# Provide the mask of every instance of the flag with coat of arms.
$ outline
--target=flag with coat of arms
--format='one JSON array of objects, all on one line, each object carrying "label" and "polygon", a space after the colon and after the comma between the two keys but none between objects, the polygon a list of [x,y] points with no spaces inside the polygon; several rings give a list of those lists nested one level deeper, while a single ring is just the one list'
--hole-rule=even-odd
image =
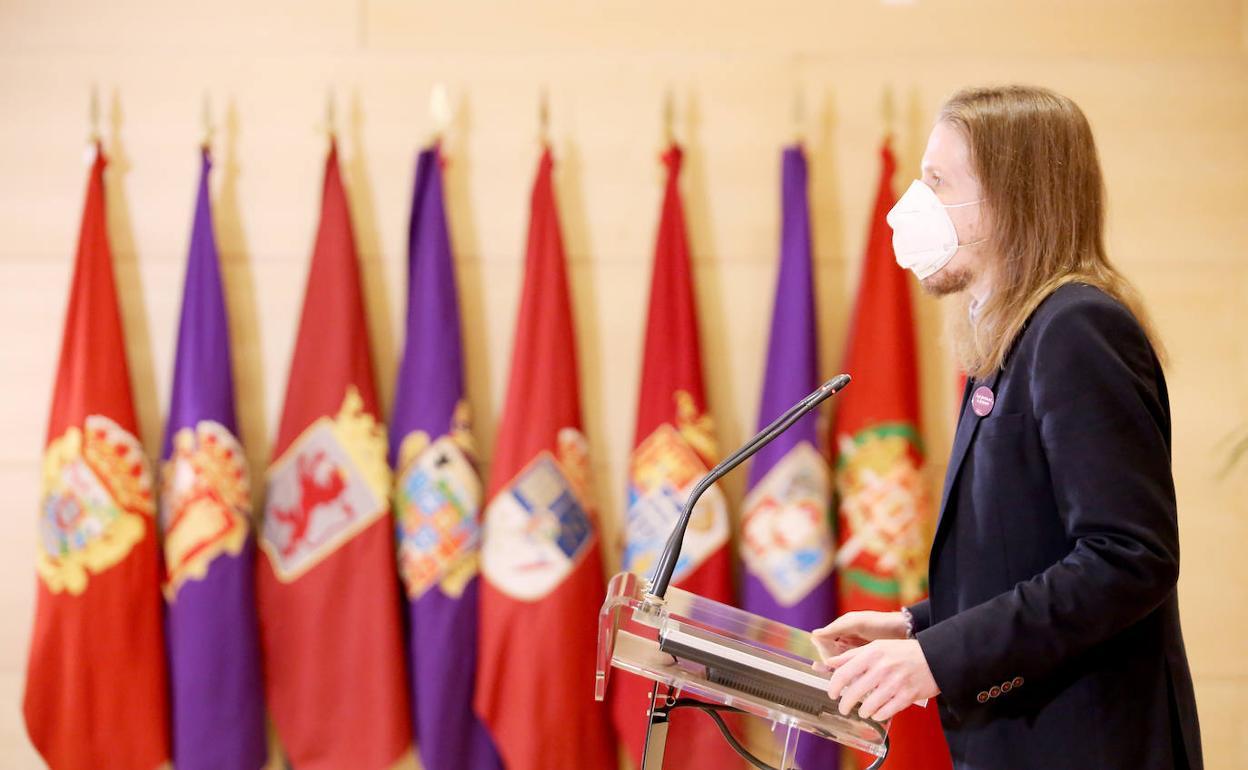
[{"label": "flag with coat of arms", "polygon": [[154,483],[139,437],[106,222],[104,171],[107,163],[101,147],[94,147],[45,444],[36,554],[36,603],[22,709],[30,739],[47,764],[56,770],[94,770],[101,767],[156,768],[170,757],[166,661],[162,617]]},{"label": "flag with coat of arms", "polygon": [[[705,394],[692,267],[679,183],[684,153],[674,142],[662,156],[666,177],[655,250],[642,367],[634,445],[629,464],[628,503],[623,529],[623,569],[651,578],[655,565],[692,489],[716,461],[717,450]],[[703,494],[693,512],[672,581],[677,587],[719,602],[733,604],[730,541],[731,528],[725,497],[717,484]],[[664,760],[674,767],[716,770],[741,766],[740,760],[707,716],[685,709],[672,713]],[[619,677],[610,694],[614,725],[634,763],[640,765],[645,739],[648,699],[652,682],[629,675]]]},{"label": "flag with coat of arms", "polygon": [[390,462],[395,471],[394,502],[399,572],[406,599],[409,638],[407,649],[416,749],[425,768],[457,767],[466,770],[496,770],[502,766],[486,729],[473,712],[478,618],[481,483],[477,474],[465,387],[457,284],[443,197],[443,161],[437,144],[419,154],[409,225],[409,270],[406,333],[391,419]]},{"label": "flag with coat of arms", "polygon": [[224,767],[253,770],[264,765],[268,754],[255,601],[255,541],[251,526],[251,490],[246,458],[237,434],[229,332],[221,271],[214,234],[209,184],[212,163],[207,147],[202,152],[200,180],[185,279],[169,415],[162,452],[160,507],[173,731],[173,764],[180,770],[211,770]]},{"label": "flag with coat of arms", "polygon": [[321,214],[279,428],[268,473],[257,580],[264,679],[269,708],[281,744],[294,770],[378,770],[391,767],[409,747],[411,738],[393,524],[390,514],[391,479],[384,426],[380,423],[358,261],[335,141],[326,160]]},{"label": "flag with coat of arms", "polygon": [[[832,433],[838,513],[838,553],[841,611],[868,610],[895,611],[927,596],[927,559],[934,525],[932,505],[923,468],[916,343],[908,273],[896,264],[886,215],[896,202],[891,185],[897,164],[887,139],[881,149],[881,171],[847,348],[846,370],[854,376],[856,385],[838,403]],[[925,707],[911,706],[895,716],[890,728],[889,770],[942,770],[952,766],[934,702]]]},{"label": "flag with coat of arms", "polygon": [[605,593],[597,518],[591,498],[588,446],[582,427],[574,329],[565,256],[553,188],[551,151],[544,147],[532,193],[524,278],[507,392],[494,452],[483,524],[478,665],[475,708],[487,724],[508,770],[543,770],[614,767],[617,759],[605,706],[594,701],[597,614]]},{"label": "flag with coat of arms", "polygon": [[[832,523],[832,486],[830,467],[819,445],[817,413],[808,414],[756,454],[749,469],[747,493],[743,504],[740,554],[743,564],[742,605],[745,610],[803,629],[814,629],[831,621],[836,614],[835,547]],[[808,197],[808,167],[803,147],[794,144],[782,153],[782,222],[779,266],[758,424],[760,430],[819,386],[816,310]],[[831,741],[804,739],[798,745],[799,767],[833,770],[839,765],[840,747]]]}]

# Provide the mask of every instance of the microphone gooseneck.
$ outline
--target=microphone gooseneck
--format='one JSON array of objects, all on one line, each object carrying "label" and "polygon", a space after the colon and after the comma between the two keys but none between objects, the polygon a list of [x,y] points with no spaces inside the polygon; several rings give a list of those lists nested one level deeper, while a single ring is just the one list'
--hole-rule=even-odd
[{"label": "microphone gooseneck", "polygon": [[657,601],[662,600],[670,583],[679,558],[684,536],[694,508],[701,495],[718,480],[773,440],[825,400],[847,386],[851,380],[849,374],[840,374],[825,383],[786,411],[732,454],[709,471],[695,487],[686,502],[660,557],[647,597]]}]

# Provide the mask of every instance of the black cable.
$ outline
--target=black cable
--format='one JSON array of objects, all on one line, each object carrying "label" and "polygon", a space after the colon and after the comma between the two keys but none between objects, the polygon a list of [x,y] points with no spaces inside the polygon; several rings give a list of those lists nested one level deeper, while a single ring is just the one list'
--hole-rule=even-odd
[{"label": "black cable", "polygon": [[[753,754],[738,741],[718,712],[733,713],[745,713],[740,709],[722,704],[711,704],[687,698],[679,698],[674,700],[667,709],[669,713],[679,708],[694,708],[704,712],[713,719],[722,735],[731,748],[748,763],[759,770],[781,770],[766,763]],[[883,742],[883,754],[876,758],[865,770],[879,770],[887,757],[890,745],[889,737],[882,727],[872,722]]]},{"label": "black cable", "polygon": [[721,704],[709,704],[690,699],[681,698],[675,700],[668,708],[669,713],[679,708],[694,708],[703,712],[712,718],[725,740],[734,751],[748,763],[759,770],[781,770],[766,763],[753,754],[738,741],[719,712],[738,713],[744,713],[739,709]]},{"label": "black cable", "polygon": [[760,770],[779,770],[774,767],[763,762],[742,746],[732,734],[728,726],[721,715],[713,710],[702,710],[712,718],[721,733],[732,748],[747,762]]}]

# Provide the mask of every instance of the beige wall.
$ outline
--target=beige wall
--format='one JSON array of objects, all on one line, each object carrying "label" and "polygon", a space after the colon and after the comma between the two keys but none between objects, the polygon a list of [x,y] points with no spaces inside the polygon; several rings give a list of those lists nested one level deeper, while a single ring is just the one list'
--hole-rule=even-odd
[{"label": "beige wall", "polygon": [[[1210,769],[1248,767],[1248,466],[1217,477],[1230,438],[1248,427],[1248,262],[1248,130],[1248,8],[1242,0],[1061,0],[1032,4],[990,0],[599,2],[220,0],[213,4],[3,0],[0,9],[0,338],[4,377],[0,421],[0,767],[39,767],[20,723],[19,705],[32,605],[37,472],[86,171],[82,157],[90,83],[101,87],[111,152],[110,219],[144,442],[155,453],[167,398],[205,91],[218,115],[217,227],[226,265],[244,440],[258,468],[267,454],[280,404],[314,226],[325,140],[320,129],[329,87],[337,92],[349,188],[366,275],[381,388],[389,404],[401,335],[406,224],[415,151],[431,132],[427,95],[435,80],[448,83],[459,111],[447,138],[450,209],[464,305],[470,393],[483,446],[491,447],[503,394],[519,287],[527,197],[535,164],[538,89],[549,88],[559,194],[572,267],[587,422],[606,522],[618,520],[634,410],[646,286],[660,191],[661,102],[668,88],[677,96],[677,132],[691,152],[686,183],[711,402],[724,446],[742,441],[755,421],[777,252],[779,149],[794,136],[793,105],[800,92],[811,163],[823,368],[832,374],[840,359],[877,168],[884,92],[895,93],[901,187],[914,172],[930,118],[943,96],[962,84],[1019,80],[1056,87],[1083,105],[1098,135],[1110,191],[1112,252],[1148,300],[1167,344],[1184,559],[1180,590]],[[953,374],[938,340],[939,306],[920,297],[925,423],[937,481],[953,427]]]}]

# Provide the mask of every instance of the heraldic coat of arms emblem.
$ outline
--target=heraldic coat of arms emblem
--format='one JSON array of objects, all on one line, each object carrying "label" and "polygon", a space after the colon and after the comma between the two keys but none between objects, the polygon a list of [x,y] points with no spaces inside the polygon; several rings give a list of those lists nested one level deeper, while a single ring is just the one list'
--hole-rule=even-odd
[{"label": "heraldic coat of arms emblem", "polygon": [[285,582],[293,581],[388,511],[389,470],[386,458],[385,431],[365,409],[358,391],[351,386],[336,417],[321,417],[308,426],[269,469],[267,502],[261,542],[278,578]]},{"label": "heraldic coat of arms emblem", "polygon": [[174,433],[171,455],[163,465],[160,510],[161,529],[164,534],[165,574],[165,593],[171,599],[186,580],[204,578],[212,561],[221,554],[237,555],[242,551],[247,535],[251,504],[246,461],[242,446],[226,427],[214,421],[203,420],[193,428],[185,427]]},{"label": "heraldic coat of arms emblem", "polygon": [[47,446],[43,466],[43,494],[36,570],[51,593],[67,592],[76,596],[86,590],[90,574],[98,574],[120,562],[145,535],[148,518],[155,514],[151,474],[137,438],[108,417],[89,415],[81,429],[74,425]]},{"label": "heraldic coat of arms emblem", "polygon": [[399,554],[399,570],[409,599],[417,599],[432,587],[439,584],[444,593],[454,598],[462,594],[463,588],[476,572],[480,530],[478,519],[482,495],[480,479],[466,453],[466,433],[441,436],[431,444],[424,431],[415,431],[405,438],[401,447],[395,495],[396,536]]},{"label": "heraldic coat of arms emblem", "polygon": [[830,508],[831,480],[827,462],[809,442],[803,440],[786,453],[751,490],[743,504],[741,553],[747,569],[759,579],[779,604],[788,607],[795,605],[830,575],[834,567],[834,547]]},{"label": "heraldic coat of arms emblem", "polygon": [[594,540],[593,523],[587,510],[588,446],[585,437],[572,427],[558,431],[558,457],[545,450],[539,454],[491,501],[486,511],[481,559],[482,569],[493,584],[513,598],[529,601],[541,599],[557,587],[576,567]]}]

